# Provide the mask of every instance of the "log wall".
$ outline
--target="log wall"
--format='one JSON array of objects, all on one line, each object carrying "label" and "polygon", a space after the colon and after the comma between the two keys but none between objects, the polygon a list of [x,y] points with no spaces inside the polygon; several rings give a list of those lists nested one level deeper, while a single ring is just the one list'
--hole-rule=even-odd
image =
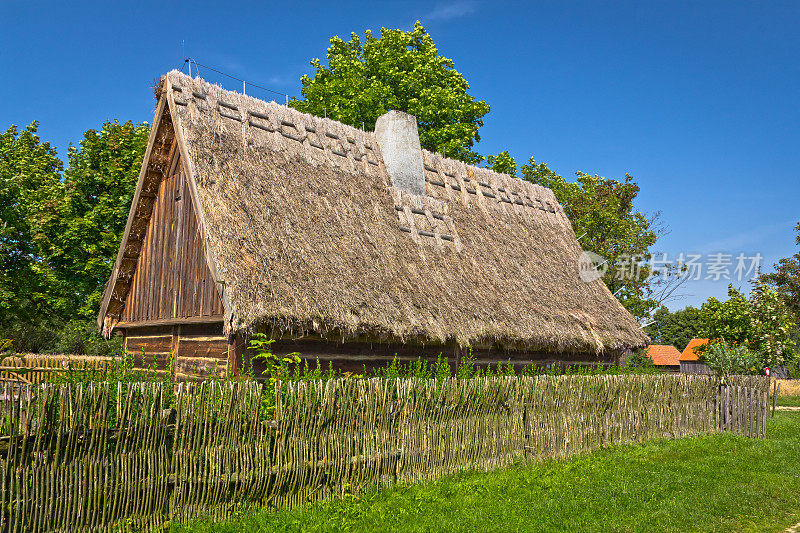
[{"label": "log wall", "polygon": [[125,349],[133,355],[134,366],[138,368],[154,368],[161,371],[168,370],[171,359],[174,354],[174,371],[178,379],[199,378],[217,376],[222,377],[228,372],[229,360],[234,352],[234,347],[228,336],[224,335],[222,322],[202,324],[181,324],[127,328],[124,332],[125,340]]},{"label": "log wall", "polygon": [[[518,368],[530,365],[567,367],[591,367],[602,365],[621,364],[623,355],[617,352],[601,354],[534,351],[509,351],[491,348],[461,349],[453,345],[422,345],[372,342],[343,342],[335,340],[307,339],[280,339],[271,345],[271,349],[277,356],[297,352],[312,365],[318,359],[325,369],[330,364],[336,369],[357,373],[384,367],[395,359],[404,365],[421,359],[431,364],[440,356],[448,359],[453,369],[461,358],[471,357],[476,365],[484,367],[509,362]],[[257,375],[261,367],[256,362],[254,368]]]}]

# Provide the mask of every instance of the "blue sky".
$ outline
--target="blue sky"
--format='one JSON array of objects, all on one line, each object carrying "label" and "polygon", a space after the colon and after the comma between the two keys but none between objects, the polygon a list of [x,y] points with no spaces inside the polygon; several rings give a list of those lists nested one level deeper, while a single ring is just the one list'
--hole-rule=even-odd
[{"label": "blue sky", "polygon": [[[69,142],[76,143],[86,129],[98,127],[107,119],[151,121],[154,107],[152,85],[161,73],[181,66],[183,54],[247,80],[292,95],[299,94],[299,77],[310,72],[309,59],[324,56],[330,37],[384,27],[410,29],[417,18],[423,22],[444,56],[451,57],[471,85],[471,93],[492,105],[476,149],[485,155],[507,149],[521,162],[532,156],[567,177],[577,170],[619,178],[630,172],[642,186],[638,207],[648,213],[659,212],[670,233],[655,246],[671,260],[681,253],[762,253],[767,270],[779,258],[795,253],[793,225],[800,220],[800,57],[800,2],[552,2],[510,3],[468,1],[379,3],[306,2],[300,7],[288,2],[177,2],[93,3],[0,1],[0,128],[40,121],[40,136],[56,145],[64,158]],[[690,281],[681,290],[685,297],[669,304],[673,308],[699,304],[710,296],[725,297],[728,281]],[[239,84],[202,71],[205,78],[239,90]]]}]

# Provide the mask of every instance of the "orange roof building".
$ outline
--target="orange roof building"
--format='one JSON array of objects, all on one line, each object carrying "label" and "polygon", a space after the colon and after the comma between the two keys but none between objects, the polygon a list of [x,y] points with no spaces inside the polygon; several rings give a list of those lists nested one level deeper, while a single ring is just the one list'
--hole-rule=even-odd
[{"label": "orange roof building", "polygon": [[680,361],[698,361],[699,358],[695,350],[697,348],[708,343],[710,339],[698,338],[693,338],[688,344],[680,356]]},{"label": "orange roof building", "polygon": [[664,367],[668,370],[678,372],[680,365],[680,360],[681,352],[672,345],[649,345],[646,349],[646,353],[656,366]]},{"label": "orange roof building", "polygon": [[712,374],[715,372],[704,363],[700,361],[696,349],[708,343],[710,339],[700,338],[693,338],[688,344],[682,353],[679,359],[680,363],[680,373],[705,374]]}]

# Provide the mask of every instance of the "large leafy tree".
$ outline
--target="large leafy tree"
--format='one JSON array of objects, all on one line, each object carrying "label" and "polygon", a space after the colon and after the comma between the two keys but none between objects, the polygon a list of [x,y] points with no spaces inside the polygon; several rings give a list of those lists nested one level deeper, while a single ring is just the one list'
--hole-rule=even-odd
[{"label": "large leafy tree", "polygon": [[148,123],[135,124],[130,121],[123,123],[105,122],[100,130],[87,130],[78,146],[70,146],[68,154],[68,166],[63,178],[64,193],[58,209],[59,219],[58,233],[49,243],[48,260],[61,285],[55,297],[57,305],[67,313],[89,319],[96,316],[104,284],[111,273],[128,215],[149,134]]},{"label": "large leafy tree", "polygon": [[481,139],[478,132],[490,107],[486,102],[477,100],[468,93],[469,85],[461,73],[455,70],[453,61],[440,55],[431,37],[418,21],[411,32],[382,28],[377,38],[367,29],[363,40],[354,32],[348,42],[334,36],[327,51],[327,66],[318,59],[310,61],[315,70],[314,77],[302,76],[302,99],[292,99],[290,105],[298,110],[320,116],[324,115],[352,126],[373,129],[377,118],[390,109],[403,111],[417,117],[422,147],[470,163],[479,163],[483,157],[472,150],[473,144]]},{"label": "large leafy tree", "polygon": [[653,315],[651,323],[644,328],[653,344],[671,345],[682,351],[692,338],[699,337],[703,329],[703,325],[700,310],[691,306],[672,312],[665,306],[661,306]]},{"label": "large leafy tree", "polygon": [[55,222],[58,203],[61,193],[60,173],[62,164],[53,147],[38,138],[38,123],[34,122],[23,130],[13,125],[0,135],[0,335],[13,338],[38,337],[37,332],[52,313],[49,297],[55,279],[44,258],[44,253],[47,231]]},{"label": "large leafy tree", "polygon": [[[800,321],[800,252],[799,252],[790,257],[780,259],[778,263],[774,265],[774,272],[763,274],[758,278],[761,282],[773,288],[782,299],[787,308],[793,312],[796,322]],[[794,227],[798,234],[796,238],[796,244],[800,246],[800,222]]]},{"label": "large leafy tree", "polygon": [[515,159],[508,151],[503,151],[496,155],[488,155],[486,159],[487,161],[486,166],[496,172],[500,173],[507,174],[513,177],[517,177],[517,167]]},{"label": "large leafy tree", "polygon": [[794,358],[796,346],[791,334],[794,323],[791,315],[784,305],[778,293],[764,284],[757,282],[749,297],[731,285],[728,290],[728,300],[722,301],[712,297],[702,305],[700,311],[703,324],[702,336],[717,341],[724,341],[738,345],[745,345],[759,355],[763,366],[772,366],[785,364]]},{"label": "large leafy tree", "polygon": [[13,348],[18,351],[38,351],[58,348],[66,331],[79,331],[84,340],[88,339],[88,325],[95,315],[103,286],[111,271],[125,224],[147,140],[149,128],[147,124],[106,122],[100,131],[88,130],[78,148],[71,146],[68,153],[69,167],[62,175],[63,165],[54,148],[38,139],[36,122],[22,131],[13,126],[0,135],[0,337],[13,339]]}]

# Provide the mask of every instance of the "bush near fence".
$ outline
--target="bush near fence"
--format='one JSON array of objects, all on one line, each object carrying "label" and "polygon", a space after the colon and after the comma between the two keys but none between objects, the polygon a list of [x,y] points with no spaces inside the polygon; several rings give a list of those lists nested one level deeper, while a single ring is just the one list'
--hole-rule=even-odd
[{"label": "bush near fence", "polygon": [[742,386],[721,388],[712,377],[679,375],[618,375],[610,376],[531,376],[460,379],[378,379],[278,382],[274,391],[256,382],[179,383],[176,390],[159,383],[5,385],[0,409],[1,448],[0,527],[8,531],[68,529],[153,528],[202,516],[223,518],[234,512],[262,506],[291,506],[359,491],[367,487],[428,479],[467,469],[492,469],[521,462],[571,455],[609,445],[702,434],[725,429],[764,433],[766,381],[754,383],[765,390]]}]

